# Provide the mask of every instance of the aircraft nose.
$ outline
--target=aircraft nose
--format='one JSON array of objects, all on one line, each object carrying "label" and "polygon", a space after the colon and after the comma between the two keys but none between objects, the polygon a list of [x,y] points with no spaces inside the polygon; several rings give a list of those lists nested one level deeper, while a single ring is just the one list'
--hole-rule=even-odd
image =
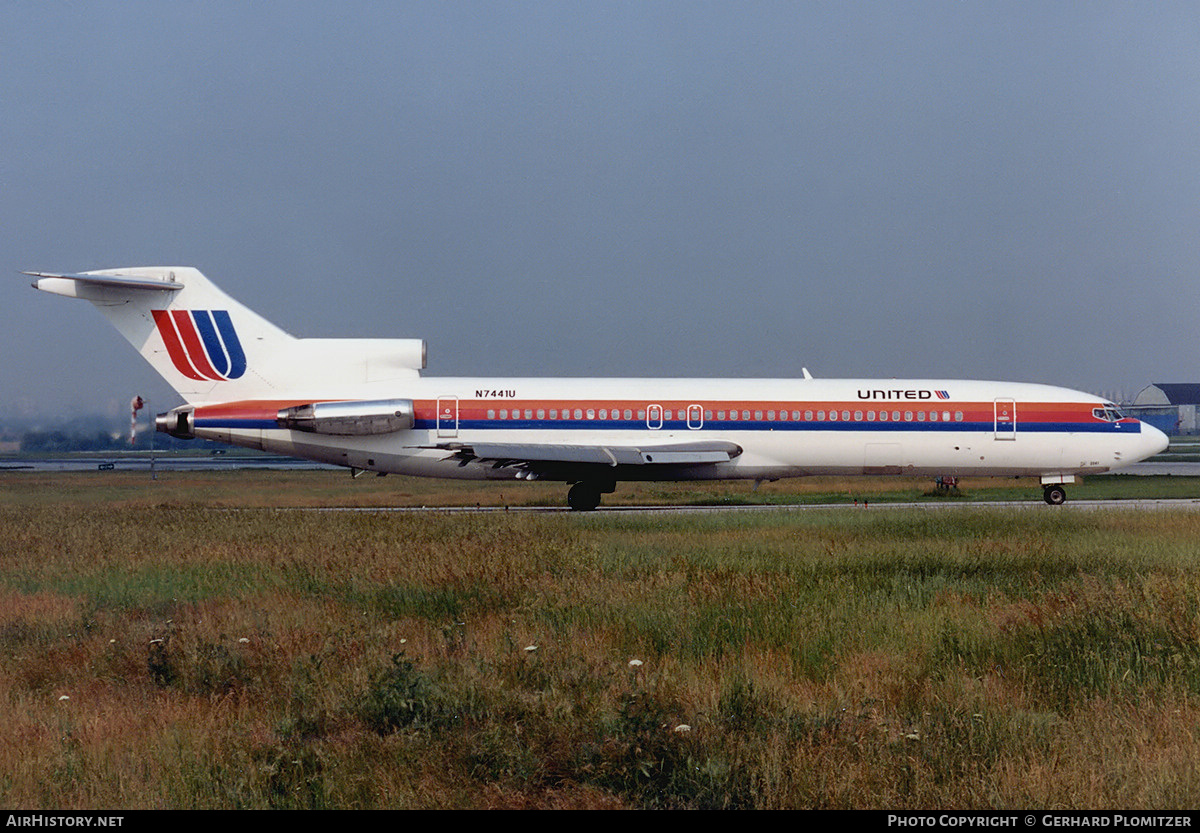
[{"label": "aircraft nose", "polygon": [[1145,459],[1165,451],[1169,445],[1169,439],[1167,435],[1157,428],[1142,421],[1141,428],[1143,446],[1141,459]]}]

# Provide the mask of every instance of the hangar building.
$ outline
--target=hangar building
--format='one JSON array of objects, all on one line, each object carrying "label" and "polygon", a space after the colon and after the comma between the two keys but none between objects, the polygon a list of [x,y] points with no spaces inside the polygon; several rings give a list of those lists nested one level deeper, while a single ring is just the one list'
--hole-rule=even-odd
[{"label": "hangar building", "polygon": [[1185,434],[1194,435],[1200,433],[1197,413],[1200,408],[1200,383],[1156,383],[1142,389],[1126,409],[1130,415],[1149,423],[1169,434]]}]

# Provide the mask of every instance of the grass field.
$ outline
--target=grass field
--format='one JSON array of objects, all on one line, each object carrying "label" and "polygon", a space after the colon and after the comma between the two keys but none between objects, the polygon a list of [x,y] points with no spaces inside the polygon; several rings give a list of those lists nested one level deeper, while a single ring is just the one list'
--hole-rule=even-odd
[{"label": "grass field", "polygon": [[[0,471],[0,506],[97,505],[118,508],[176,505],[237,508],[507,506],[565,506],[566,484],[550,482],[481,482],[366,475],[356,479],[337,471],[305,470],[235,470],[207,472],[160,472],[152,482],[148,473],[131,471],[55,472]],[[813,477],[752,484],[744,481],[705,483],[621,483],[616,493],[604,496],[602,506],[660,505],[750,505],[833,504],[1013,500],[1040,503],[1042,492],[1037,478],[964,478],[954,494],[936,494],[931,478],[870,477],[858,478]],[[1200,477],[1114,475],[1090,478],[1067,486],[1069,500],[1149,498],[1200,498]]]},{"label": "grass field", "polygon": [[[74,475],[0,474],[0,805],[14,809],[123,808],[755,807],[760,808],[1194,808],[1200,795],[1200,511],[1073,511],[1043,506],[1035,483],[965,484],[964,502],[1015,488],[1031,507],[1005,510],[951,506],[939,511],[887,508],[887,500],[921,498],[926,482],[824,481],[714,487],[624,486],[612,502],[840,500],[848,508],[668,516],[560,513],[418,514],[281,511],[281,507],[561,503],[561,487],[472,485],[296,472],[134,475],[110,472]],[[1071,494],[1195,489],[1183,479],[1095,478]]]}]

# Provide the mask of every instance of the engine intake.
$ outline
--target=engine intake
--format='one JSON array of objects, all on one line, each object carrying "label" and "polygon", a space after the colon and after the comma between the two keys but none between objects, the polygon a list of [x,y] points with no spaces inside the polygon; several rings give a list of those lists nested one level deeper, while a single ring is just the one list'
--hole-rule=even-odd
[{"label": "engine intake", "polygon": [[413,400],[394,399],[392,400],[325,402],[296,406],[280,410],[277,414],[277,423],[284,428],[314,433],[346,436],[384,434],[413,428],[415,418]]}]

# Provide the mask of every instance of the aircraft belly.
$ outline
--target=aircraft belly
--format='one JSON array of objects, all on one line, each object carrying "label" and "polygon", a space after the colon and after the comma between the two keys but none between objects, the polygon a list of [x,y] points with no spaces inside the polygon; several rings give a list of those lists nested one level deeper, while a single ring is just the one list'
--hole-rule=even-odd
[{"label": "aircraft belly", "polygon": [[[709,440],[726,440],[739,444],[744,453],[728,462],[700,465],[615,466],[610,473],[618,480],[680,480],[769,479],[815,475],[978,475],[1009,476],[1104,472],[1121,466],[1121,454],[1100,454],[1092,437],[1073,434],[1040,435],[1022,432],[1016,440],[997,440],[992,432],[943,432],[693,431],[625,431],[599,435],[590,431],[532,431],[519,432],[461,431],[454,441],[462,444],[504,441],[552,445],[667,445]],[[294,430],[197,429],[197,436],[335,465],[418,476],[481,480],[513,480],[520,469],[482,464],[464,465],[438,444],[447,442],[432,431],[403,431],[381,436],[348,436],[318,435]]]},{"label": "aircraft belly", "polygon": [[873,475],[894,475],[901,474],[904,468],[903,447],[900,442],[869,442],[865,444],[862,474]]},{"label": "aircraft belly", "polygon": [[997,440],[992,432],[856,432],[783,434],[779,443],[774,434],[764,438],[751,435],[740,439],[746,450],[735,466],[743,477],[756,470],[775,470],[781,476],[814,475],[932,475],[1028,476],[1060,471],[1082,473],[1107,471],[1112,463],[1096,456],[1094,438],[1076,438],[1076,448],[1091,451],[1091,457],[1075,459],[1064,453],[1064,435],[1021,434],[1016,441]]},{"label": "aircraft belly", "polygon": [[258,429],[236,428],[199,428],[194,431],[197,438],[210,440],[240,447],[262,450],[270,450],[264,443],[264,431]]},{"label": "aircraft belly", "polygon": [[263,450],[329,464],[380,472],[418,474],[422,472],[408,470],[414,467],[412,460],[419,455],[419,450],[413,448],[400,436],[374,437],[318,435],[296,430],[261,430]]}]

